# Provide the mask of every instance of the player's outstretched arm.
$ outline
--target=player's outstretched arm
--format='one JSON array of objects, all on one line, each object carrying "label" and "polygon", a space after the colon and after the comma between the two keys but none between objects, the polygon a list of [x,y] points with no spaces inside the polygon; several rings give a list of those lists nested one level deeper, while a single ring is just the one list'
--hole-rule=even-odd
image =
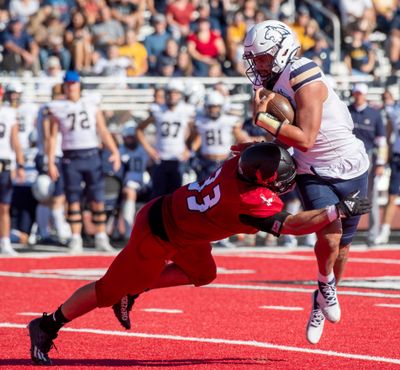
[{"label": "player's outstretched arm", "polygon": [[260,230],[279,236],[280,234],[303,235],[318,231],[337,219],[358,216],[370,212],[371,204],[367,198],[358,197],[358,192],[354,192],[342,199],[339,203],[317,210],[304,211],[294,215],[285,212],[281,212],[268,218],[259,218],[247,215],[240,215],[240,219],[243,223],[254,227]]}]

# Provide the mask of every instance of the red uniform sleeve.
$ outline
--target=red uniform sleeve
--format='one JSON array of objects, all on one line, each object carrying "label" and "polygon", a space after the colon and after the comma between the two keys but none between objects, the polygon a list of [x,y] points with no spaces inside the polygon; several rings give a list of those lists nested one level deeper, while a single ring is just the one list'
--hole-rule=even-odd
[{"label": "red uniform sleeve", "polygon": [[266,188],[259,187],[253,190],[246,192],[241,195],[242,199],[240,214],[244,214],[249,215],[256,217],[263,218],[269,217],[277,213],[280,213],[283,209],[284,205],[280,198],[273,192]]}]

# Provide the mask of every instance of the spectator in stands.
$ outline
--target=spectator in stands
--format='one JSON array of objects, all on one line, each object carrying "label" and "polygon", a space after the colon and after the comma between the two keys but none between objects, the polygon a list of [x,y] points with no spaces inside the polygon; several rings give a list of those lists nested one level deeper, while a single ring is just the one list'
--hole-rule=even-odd
[{"label": "spectator in stands", "polygon": [[86,25],[90,26],[95,24],[98,19],[98,15],[100,14],[100,10],[104,5],[104,4],[103,0],[77,0],[78,8],[78,9],[82,14],[84,17]]},{"label": "spectator in stands", "polygon": [[60,19],[64,24],[65,26],[69,23],[71,18],[71,14],[73,10],[76,6],[76,1],[74,0],[44,0],[42,4],[44,6],[50,6],[54,12],[58,14]]},{"label": "spectator in stands", "polygon": [[256,0],[244,0],[243,4],[240,10],[238,10],[242,12],[248,29],[253,25],[255,24],[255,19],[258,8],[258,5]]},{"label": "spectator in stands", "polygon": [[389,51],[389,57],[392,67],[393,72],[396,72],[400,70],[400,9],[398,9],[397,13],[392,22],[389,40],[390,40]]},{"label": "spectator in stands", "polygon": [[279,20],[279,17],[281,13],[281,5],[283,1],[281,0],[271,0],[267,2],[266,7],[266,11],[267,19],[270,19]]},{"label": "spectator in stands", "polygon": [[368,40],[365,40],[366,33],[359,26],[355,26],[355,27],[351,33],[352,37],[351,42],[345,46],[344,55],[344,60],[348,68],[349,73],[355,75],[365,75],[372,74],[375,66],[375,61],[376,57],[375,52],[371,44]]},{"label": "spectator in stands", "polygon": [[143,44],[137,40],[137,35],[135,31],[128,29],[125,33],[125,41],[124,45],[119,48],[119,56],[129,58],[131,61],[131,67],[128,68],[127,75],[131,77],[138,76],[142,76],[146,74],[148,70],[147,51]]},{"label": "spectator in stands", "polygon": [[112,18],[118,21],[127,29],[131,29],[138,33],[144,22],[144,13],[146,2],[139,0],[109,0],[109,4],[111,9]]},{"label": "spectator in stands", "polygon": [[310,13],[307,7],[303,5],[296,10],[296,14],[295,21],[291,26],[292,30],[296,33],[297,38],[300,43],[301,47],[301,51],[303,52],[305,51],[307,46],[309,47],[309,43],[308,45],[309,39],[306,34],[306,30],[309,23],[311,19],[310,17]]},{"label": "spectator in stands", "polygon": [[[226,41],[227,53],[228,58],[232,63],[236,71],[238,71],[238,64],[239,66],[243,65],[242,60],[242,50],[240,50],[240,63],[238,63],[238,50],[243,42],[246,33],[247,27],[242,11],[236,11],[233,15],[228,21]],[[245,71],[241,67],[239,74],[241,74]]]},{"label": "spectator in stands", "polygon": [[203,77],[208,75],[209,66],[224,58],[226,53],[224,41],[221,36],[210,29],[210,23],[206,18],[199,21],[198,30],[188,36],[188,50],[193,60],[194,70],[194,75],[197,76]]},{"label": "spectator in stands", "polygon": [[169,32],[167,32],[166,27],[167,25],[165,16],[162,14],[157,14],[152,18],[152,23],[154,27],[154,32],[147,36],[144,41],[145,46],[148,54],[149,68],[149,73],[154,73],[156,68],[157,59],[164,50],[166,46],[168,40],[171,36]]},{"label": "spectator in stands", "polygon": [[342,28],[345,31],[349,30],[352,25],[358,24],[369,33],[375,26],[375,12],[372,0],[339,0],[339,6],[340,14],[341,18]]},{"label": "spectator in stands", "polygon": [[371,201],[372,205],[371,213],[369,215],[369,223],[367,239],[367,243],[370,247],[375,244],[379,231],[379,214],[378,193],[377,182],[384,172],[385,165],[387,160],[387,151],[386,130],[384,126],[380,112],[369,105],[367,100],[368,86],[363,83],[358,83],[352,88],[353,103],[348,107],[354,123],[354,133],[356,137],[363,141],[368,155],[370,159],[370,163],[368,183],[368,197]]},{"label": "spectator in stands", "polygon": [[75,10],[72,15],[71,21],[65,33],[65,43],[72,56],[72,65],[76,71],[87,71],[91,68],[92,48],[92,37],[84,16],[82,12],[78,10]]},{"label": "spectator in stands", "polygon": [[36,41],[40,47],[39,56],[42,68],[45,68],[48,58],[53,55],[58,57],[61,63],[63,71],[70,68],[71,60],[71,52],[65,47],[63,42],[65,33],[66,25],[60,21],[59,15],[52,11],[44,21],[41,32],[36,34]]},{"label": "spectator in stands", "polygon": [[210,23],[210,26],[212,30],[221,34],[221,27],[220,22],[217,18],[211,17],[211,11],[210,4],[207,2],[200,2],[200,3],[197,7],[196,11],[197,15],[195,20],[193,20],[190,24],[190,32],[195,32],[198,26],[198,24],[199,20],[204,19],[209,19]]},{"label": "spectator in stands", "polygon": [[127,74],[128,69],[133,68],[132,60],[129,58],[120,56],[119,49],[117,45],[110,45],[107,50],[107,57],[105,58],[100,55],[99,59],[97,60],[91,71],[97,75],[108,76],[121,77],[123,81]]},{"label": "spectator in stands", "polygon": [[386,35],[390,34],[391,29],[391,25],[398,7],[397,3],[399,2],[396,0],[373,0],[373,4],[375,8],[376,16],[376,31],[382,32]]},{"label": "spectator in stands", "polygon": [[171,77],[174,75],[176,63],[176,59],[165,55],[162,55],[158,57],[157,64],[155,72],[155,75],[160,76],[167,77]]},{"label": "spectator in stands", "polygon": [[314,36],[315,44],[312,48],[308,49],[304,54],[304,56],[312,60],[322,69],[325,74],[330,74],[331,64],[331,50],[329,47],[327,40],[325,36],[322,32],[317,32]]},{"label": "spectator in stands", "polygon": [[11,20],[6,31],[3,33],[3,43],[4,49],[3,54],[2,69],[8,72],[21,72],[24,70],[30,70],[36,74],[39,70],[39,60],[38,56],[39,50],[38,46],[34,39],[25,31],[23,23],[17,18]]},{"label": "spectator in stands", "polygon": [[191,57],[187,49],[188,48],[181,48],[178,55],[177,60],[177,61],[173,75],[177,77],[188,77],[193,75],[193,65]]},{"label": "spectator in stands", "polygon": [[391,226],[397,207],[396,202],[400,193],[400,112],[400,103],[395,101],[390,91],[385,91],[383,98],[383,106],[387,119],[388,133],[392,133],[393,139],[390,143],[390,158],[389,162],[391,170],[388,193],[388,201],[384,208],[383,217],[379,235],[376,241],[377,244],[385,244],[389,242],[391,231]]},{"label": "spectator in stands", "polygon": [[36,13],[39,9],[40,4],[38,0],[11,0],[9,4],[9,12],[11,17],[14,18],[19,18],[23,24],[27,24],[30,16],[31,16]]},{"label": "spectator in stands", "polygon": [[122,46],[124,39],[124,31],[122,26],[120,22],[112,18],[110,8],[105,5],[101,10],[101,21],[92,27],[92,32],[95,49],[99,51],[105,55],[107,50],[108,46],[113,45]]},{"label": "spectator in stands", "polygon": [[171,58],[169,59],[174,60],[174,64],[176,64],[178,58],[179,52],[179,46],[177,42],[174,38],[172,38],[172,37],[168,39],[166,45],[165,43],[165,48],[159,57],[159,58],[166,57]]},{"label": "spectator in stands", "polygon": [[185,38],[190,32],[190,23],[194,18],[194,12],[195,8],[193,5],[191,0],[175,0],[168,3],[166,11],[166,16],[168,25],[174,37],[178,40],[181,38]]}]

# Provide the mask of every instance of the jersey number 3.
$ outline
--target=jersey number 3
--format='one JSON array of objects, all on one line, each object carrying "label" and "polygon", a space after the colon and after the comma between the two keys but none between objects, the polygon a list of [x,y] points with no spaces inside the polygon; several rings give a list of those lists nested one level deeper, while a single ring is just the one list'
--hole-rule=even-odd
[{"label": "jersey number 3", "polygon": [[[220,188],[219,183],[211,188],[212,195],[204,195],[200,202],[198,202],[198,197],[194,196],[189,196],[187,199],[187,203],[189,210],[195,211],[204,212],[215,206],[219,202],[221,197]],[[199,182],[195,182],[188,185],[188,190],[192,190],[195,191],[200,192],[206,187],[213,184],[213,183],[221,173],[221,167],[215,172],[214,176],[207,178],[201,185]]]}]

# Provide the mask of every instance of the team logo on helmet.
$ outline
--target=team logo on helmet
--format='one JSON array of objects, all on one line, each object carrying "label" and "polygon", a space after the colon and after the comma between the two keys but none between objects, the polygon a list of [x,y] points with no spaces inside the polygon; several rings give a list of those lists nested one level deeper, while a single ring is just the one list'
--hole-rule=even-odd
[{"label": "team logo on helmet", "polygon": [[263,45],[268,41],[272,41],[273,43],[280,44],[283,40],[285,36],[290,35],[290,34],[289,30],[288,30],[282,26],[278,25],[270,25],[265,28],[265,32],[264,36],[265,40],[266,41],[259,43]]}]

